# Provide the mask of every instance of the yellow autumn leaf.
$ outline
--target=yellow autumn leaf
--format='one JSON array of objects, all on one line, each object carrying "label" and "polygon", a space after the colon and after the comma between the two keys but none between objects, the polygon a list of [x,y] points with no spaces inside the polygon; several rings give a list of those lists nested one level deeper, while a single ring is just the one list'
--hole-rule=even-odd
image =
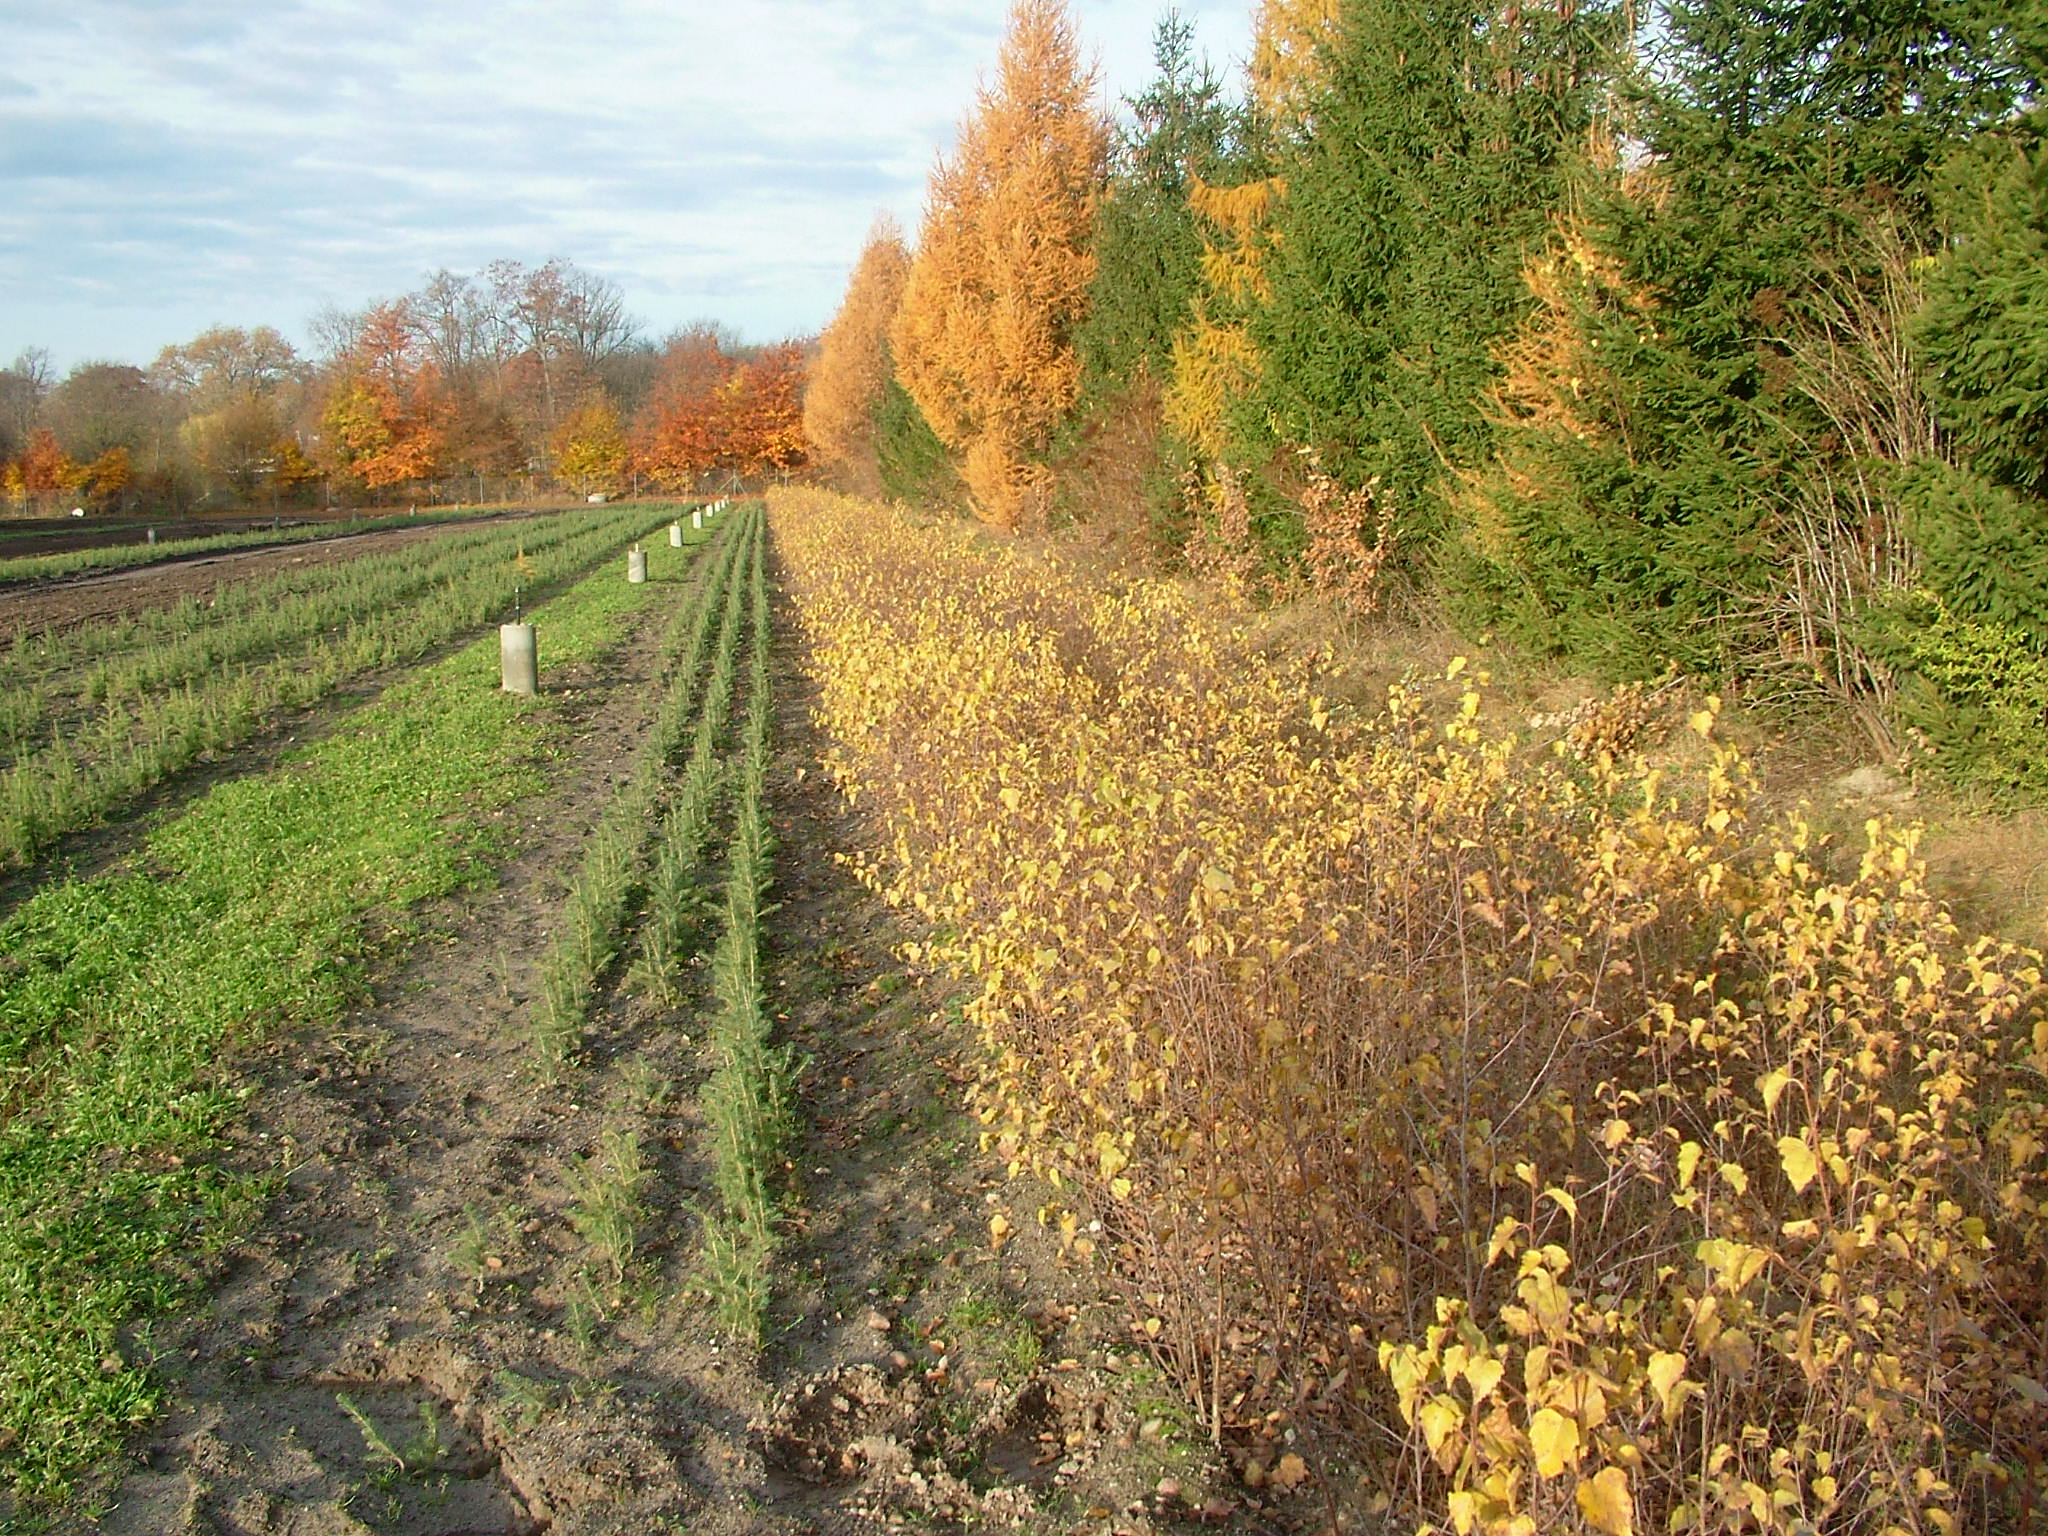
[{"label": "yellow autumn leaf", "polygon": [[1677,1156],[1678,1186],[1681,1190],[1690,1189],[1702,1154],[1700,1143],[1687,1141],[1680,1146]]},{"label": "yellow autumn leaf", "polygon": [[1417,1421],[1423,1432],[1428,1450],[1433,1457],[1438,1457],[1450,1436],[1462,1428],[1465,1418],[1464,1410],[1455,1400],[1446,1395],[1438,1395],[1423,1405],[1418,1414]]},{"label": "yellow autumn leaf", "polygon": [[1684,1375],[1687,1362],[1683,1354],[1661,1351],[1653,1352],[1647,1367],[1647,1375],[1661,1407],[1668,1417],[1673,1411],[1673,1395]]},{"label": "yellow autumn leaf", "polygon": [[1779,1100],[1790,1081],[1790,1074],[1782,1068],[1776,1068],[1760,1076],[1756,1085],[1767,1113],[1774,1113]]},{"label": "yellow autumn leaf", "polygon": [[1575,1495],[1580,1513],[1589,1525],[1608,1536],[1633,1536],[1633,1503],[1626,1472],[1618,1467],[1606,1467],[1593,1477],[1580,1481]]},{"label": "yellow autumn leaf", "polygon": [[1469,1361],[1464,1374],[1472,1392],[1474,1404],[1483,1403],[1494,1390],[1504,1373],[1504,1366],[1498,1358],[1483,1357]]},{"label": "yellow autumn leaf", "polygon": [[1795,1192],[1802,1192],[1815,1179],[1818,1169],[1817,1160],[1813,1151],[1802,1137],[1785,1136],[1778,1139],[1777,1144],[1784,1173]]},{"label": "yellow autumn leaf", "polygon": [[1576,1421],[1550,1408],[1543,1408],[1531,1417],[1529,1436],[1538,1474],[1546,1477],[1558,1475],[1577,1464],[1581,1454],[1580,1433]]},{"label": "yellow autumn leaf", "polygon": [[1005,808],[1014,813],[1019,809],[1021,802],[1021,792],[1015,787],[1003,787],[999,793],[999,797]]},{"label": "yellow autumn leaf", "polygon": [[1304,1459],[1299,1454],[1289,1453],[1282,1456],[1269,1475],[1270,1482],[1286,1490],[1292,1490],[1307,1478],[1308,1472]]}]

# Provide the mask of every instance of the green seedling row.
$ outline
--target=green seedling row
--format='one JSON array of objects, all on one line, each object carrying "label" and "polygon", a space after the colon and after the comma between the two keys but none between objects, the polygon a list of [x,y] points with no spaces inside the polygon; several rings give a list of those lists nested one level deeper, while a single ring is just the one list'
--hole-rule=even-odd
[{"label": "green seedling row", "polygon": [[[235,1067],[239,1052],[267,1034],[329,1025],[364,994],[365,968],[406,943],[405,914],[419,903],[489,879],[506,842],[505,806],[546,786],[540,767],[557,732],[550,699],[523,700],[497,691],[498,637],[492,635],[404,678],[269,772],[224,783],[152,832],[130,862],[95,878],[50,881],[0,923],[0,1411],[0,1529],[25,1520],[159,1406],[140,1321],[190,1295],[205,1251],[225,1238],[262,1198],[266,1184],[219,1168],[212,1151],[252,1090]],[[607,569],[537,612],[551,666],[595,657],[616,645],[628,616],[664,589],[626,583]]]},{"label": "green seedling row", "polygon": [[[711,672],[691,730],[691,749],[661,822],[630,981],[642,994],[667,1007],[681,1001],[679,978],[682,962],[693,952],[702,902],[701,878],[706,852],[727,780],[721,749],[733,691],[741,586],[727,574],[725,606]],[[746,512],[749,540],[734,540],[734,560],[764,525],[757,512]],[[689,720],[679,695],[669,739],[679,740]],[[684,669],[687,675],[696,675],[697,656],[694,650]]]},{"label": "green seedling row", "polygon": [[[424,656],[448,639],[494,617],[508,617],[521,590],[551,591],[613,553],[648,524],[648,508],[628,506],[597,516],[571,514],[534,526],[451,535],[447,549],[365,558],[322,578],[316,590],[295,594],[263,582],[254,593],[224,592],[225,615],[188,603],[108,632],[52,637],[46,645],[18,644],[6,659],[19,673],[38,663],[40,676],[0,694],[0,738],[14,743],[15,761],[0,777],[0,865],[28,863],[64,834],[94,822],[209,752],[231,749],[253,739],[280,711],[315,703],[352,677]],[[71,696],[99,703],[66,730],[29,748],[30,737],[56,715],[50,665],[96,638],[112,645],[142,634],[125,659],[98,661]]]},{"label": "green seedling row", "polygon": [[774,1045],[761,983],[761,921],[771,884],[774,844],[763,798],[772,705],[768,659],[770,632],[761,531],[756,532],[750,564],[751,634],[748,700],[736,779],[734,827],[727,853],[723,927],[712,956],[713,1008],[710,1035],[715,1064],[700,1098],[714,1148],[714,1178],[720,1209],[706,1221],[702,1269],[723,1321],[735,1335],[759,1343],[770,1297],[769,1270],[777,1243],[775,1178],[794,1133],[793,1084],[796,1066],[789,1047]]},{"label": "green seedling row", "polygon": [[[682,610],[663,647],[675,660],[651,727],[629,778],[604,810],[585,844],[584,860],[564,902],[554,942],[545,959],[532,1023],[535,1061],[544,1076],[558,1076],[575,1058],[600,981],[621,950],[634,900],[645,882],[649,855],[676,752],[694,714],[700,738],[707,720],[722,718],[730,692],[731,659],[739,635],[737,563],[759,521],[759,513],[743,512],[727,523],[716,564]],[[697,689],[706,644],[715,652],[711,674],[700,710]],[[722,611],[723,615],[715,644],[709,640],[711,620]]]},{"label": "green seedling row", "polygon": [[[502,509],[437,509],[422,513],[342,521],[330,520],[284,528],[259,529],[163,541],[154,545],[142,542],[49,554],[0,558],[0,584],[39,581],[82,573],[112,572],[195,555],[266,546],[315,542],[392,528],[470,521],[498,516]],[[133,531],[147,528],[146,521],[128,525]]]},{"label": "green seedling row", "polygon": [[0,652],[0,693],[39,681],[58,693],[94,703],[150,692],[240,660],[266,658],[313,637],[326,638],[356,620],[468,575],[475,567],[498,564],[522,546],[534,557],[569,539],[614,526],[632,531],[644,526],[646,510],[628,506],[597,515],[581,511],[519,524],[448,530],[427,542],[224,585],[205,601],[188,594],[172,604],[55,631],[16,634],[13,645]]}]

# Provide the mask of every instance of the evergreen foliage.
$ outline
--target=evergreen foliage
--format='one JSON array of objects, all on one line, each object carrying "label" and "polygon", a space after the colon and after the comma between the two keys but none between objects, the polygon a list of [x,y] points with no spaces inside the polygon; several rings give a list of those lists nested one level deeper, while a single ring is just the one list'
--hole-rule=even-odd
[{"label": "evergreen foliage", "polygon": [[[1694,0],[1670,8],[1639,119],[1649,156],[1637,171],[1599,176],[1552,250],[1578,269],[1516,340],[1530,373],[1498,407],[1504,422],[1491,472],[1470,488],[1453,583],[1469,614],[1609,675],[1645,675],[1673,658],[1692,669],[1735,676],[1767,667],[1812,628],[1813,614],[1787,611],[1780,594],[1788,571],[1846,541],[1886,542],[1897,493],[1867,491],[1900,467],[1872,466],[1809,360],[1842,340],[1827,333],[1831,297],[1881,287],[1885,248],[1926,249],[1932,240],[1932,172],[1949,145],[2006,118],[2031,86],[2023,42],[1978,0],[1887,5]],[[1874,352],[1893,339],[1873,332],[1849,341]],[[1905,410],[1912,402],[1895,398],[1859,408]]]},{"label": "evergreen foliage", "polygon": [[885,373],[884,382],[873,406],[873,440],[878,474],[884,494],[891,499],[929,509],[958,504],[966,492],[944,444],[933,431],[914,400],[890,371]]},{"label": "evergreen foliage", "polygon": [[1616,43],[1612,9],[1597,4],[1559,13],[1530,6],[1511,19],[1455,0],[1349,0],[1324,63],[1323,85],[1281,164],[1287,190],[1265,230],[1262,268],[1270,293],[1251,312],[1250,334],[1260,360],[1258,384],[1231,412],[1231,455],[1245,471],[1264,472],[1266,495],[1295,502],[1302,481],[1297,450],[1307,450],[1340,484],[1371,485],[1398,521],[1402,543],[1426,550],[1441,523],[1431,490],[1448,465],[1481,457],[1488,438],[1480,403],[1496,368],[1488,350],[1527,310],[1519,275],[1523,249],[1540,240],[1564,191],[1573,152],[1587,134]]},{"label": "evergreen foliage", "polygon": [[1197,178],[1213,178],[1231,153],[1238,120],[1212,68],[1192,53],[1192,24],[1170,11],[1155,32],[1156,77],[1144,93],[1127,101],[1130,113],[1114,144],[1108,188],[1095,228],[1096,269],[1087,314],[1074,335],[1082,365],[1085,394],[1126,388],[1140,370],[1162,380],[1170,369],[1173,338],[1187,323],[1200,278],[1202,241],[1188,197]]}]

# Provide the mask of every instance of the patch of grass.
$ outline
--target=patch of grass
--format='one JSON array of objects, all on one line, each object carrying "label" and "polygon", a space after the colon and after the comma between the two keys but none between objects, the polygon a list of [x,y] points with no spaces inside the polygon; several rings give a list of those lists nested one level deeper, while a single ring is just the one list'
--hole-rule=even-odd
[{"label": "patch of grass", "polygon": [[1041,1361],[1044,1347],[1035,1328],[1010,1299],[997,1292],[972,1285],[958,1295],[947,1311],[947,1325],[967,1353],[990,1362],[1004,1379],[1014,1384],[1031,1374]]}]

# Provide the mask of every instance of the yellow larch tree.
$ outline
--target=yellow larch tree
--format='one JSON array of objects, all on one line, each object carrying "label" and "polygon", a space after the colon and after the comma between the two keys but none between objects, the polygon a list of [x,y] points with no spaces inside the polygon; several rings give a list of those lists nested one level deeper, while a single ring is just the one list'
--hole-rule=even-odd
[{"label": "yellow larch tree", "polygon": [[983,89],[952,156],[934,170],[917,252],[890,338],[899,379],[942,442],[960,457],[962,474],[980,518],[1011,531],[1042,519],[1052,473],[1039,459],[1078,394],[1081,373],[1072,334],[1085,313],[1093,270],[1091,231],[1106,167],[1107,125],[1092,103],[1093,72],[1082,66],[1076,33],[1061,0],[1016,0],[1010,11],[994,85]]},{"label": "yellow larch tree", "polygon": [[[1207,464],[1221,458],[1227,405],[1256,384],[1259,361],[1245,324],[1246,310],[1269,295],[1260,266],[1261,243],[1270,214],[1285,191],[1285,178],[1274,175],[1230,187],[1195,182],[1190,201],[1204,228],[1203,285],[1195,300],[1193,323],[1174,345],[1173,373],[1164,405],[1168,427]],[[1337,29],[1341,0],[1261,0],[1248,70],[1250,98],[1267,130],[1282,142],[1302,129],[1321,81],[1321,47]]]},{"label": "yellow larch tree", "polygon": [[864,496],[880,496],[883,488],[876,454],[874,413],[889,378],[888,333],[903,297],[911,262],[899,227],[886,215],[876,221],[853,272],[839,310],[822,335],[803,404],[803,430],[817,464],[844,490]]}]

